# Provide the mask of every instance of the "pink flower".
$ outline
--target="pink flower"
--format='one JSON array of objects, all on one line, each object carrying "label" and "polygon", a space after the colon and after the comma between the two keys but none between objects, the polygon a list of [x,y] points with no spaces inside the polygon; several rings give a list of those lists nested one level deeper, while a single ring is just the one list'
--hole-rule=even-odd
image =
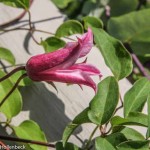
[{"label": "pink flower", "polygon": [[26,65],[26,70],[28,75],[32,80],[36,81],[40,81],[53,82],[53,81],[58,82],[68,83],[77,84],[81,86],[82,84],[85,85],[89,86],[93,88],[95,92],[97,91],[97,87],[95,82],[92,80],[91,76],[94,75],[99,75],[101,78],[101,74],[99,70],[95,66],[85,63],[87,62],[79,63],[75,63],[78,59],[87,55],[91,49],[93,45],[93,35],[91,29],[88,29],[88,32],[84,34],[80,39],[79,37],[77,42],[71,42],[67,43],[65,47],[56,51],[49,53],[42,54],[31,57],[28,61]]}]

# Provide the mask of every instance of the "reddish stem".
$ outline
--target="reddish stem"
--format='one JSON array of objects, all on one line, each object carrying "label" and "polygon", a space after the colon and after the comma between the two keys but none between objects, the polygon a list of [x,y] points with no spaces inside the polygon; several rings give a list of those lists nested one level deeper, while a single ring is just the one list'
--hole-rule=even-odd
[{"label": "reddish stem", "polygon": [[0,78],[0,82],[1,82],[6,79],[10,77],[12,75],[18,71],[23,70],[25,70],[25,66],[21,66],[19,67],[18,67],[13,70],[4,76],[5,77]]},{"label": "reddish stem", "polygon": [[55,148],[55,145],[53,144],[43,142],[39,141],[30,140],[26,139],[19,138],[4,136],[0,135],[0,139],[5,140],[18,142],[27,143],[39,145],[44,146]]},{"label": "reddish stem", "polygon": [[17,87],[21,80],[27,76],[26,72],[25,74],[21,75],[15,84],[5,97],[4,97],[0,103],[0,108],[2,106],[7,99],[13,92]]}]

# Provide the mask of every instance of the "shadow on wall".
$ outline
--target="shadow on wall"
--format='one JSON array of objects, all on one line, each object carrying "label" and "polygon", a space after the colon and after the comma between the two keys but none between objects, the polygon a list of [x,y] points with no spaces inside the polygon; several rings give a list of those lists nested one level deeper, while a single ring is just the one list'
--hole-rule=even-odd
[{"label": "shadow on wall", "polygon": [[[21,90],[21,92],[23,97],[23,101],[24,107],[23,105],[23,110],[29,110],[30,112],[30,119],[31,119],[37,122],[46,135],[48,141],[52,142],[57,141],[62,139],[62,134],[67,124],[71,121],[65,114],[65,106],[63,102],[54,94],[47,89],[43,83],[35,83],[32,85],[27,87],[23,87]],[[73,134],[77,134],[82,131],[82,128],[80,128]]]}]

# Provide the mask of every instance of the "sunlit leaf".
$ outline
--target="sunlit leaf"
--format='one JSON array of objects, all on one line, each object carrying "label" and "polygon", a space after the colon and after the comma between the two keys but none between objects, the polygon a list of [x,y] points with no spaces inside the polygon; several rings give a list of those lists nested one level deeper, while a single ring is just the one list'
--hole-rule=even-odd
[{"label": "sunlit leaf", "polygon": [[87,16],[83,18],[84,24],[85,29],[88,29],[88,27],[103,28],[103,22],[98,18],[90,16]]},{"label": "sunlit leaf", "polygon": [[45,52],[52,52],[60,48],[65,46],[66,43],[64,43],[66,42],[56,37],[50,37],[40,43],[43,45]]},{"label": "sunlit leaf", "polygon": [[62,9],[68,6],[69,3],[75,1],[73,0],[52,0],[52,1],[58,8]]},{"label": "sunlit leaf", "polygon": [[150,91],[150,81],[146,78],[142,78],[138,80],[132,87],[125,95],[124,100],[124,116],[127,117],[130,112],[138,112],[142,111],[144,105],[147,99],[147,97]]},{"label": "sunlit leaf", "polygon": [[[22,107],[22,98],[20,93],[17,88],[7,99],[3,104],[0,109],[0,111],[4,113],[8,119],[10,119],[15,116],[21,111]],[[2,101],[2,100],[8,93],[11,89],[12,89],[13,85],[10,79],[8,79],[0,83],[0,101]],[[6,74],[4,72],[0,71],[0,77],[2,77]]]},{"label": "sunlit leaf", "polygon": [[14,56],[11,51],[5,48],[1,47],[0,48],[0,59],[3,59],[7,61],[11,64],[14,65],[15,64],[15,60]]},{"label": "sunlit leaf", "polygon": [[116,150],[115,147],[112,146],[111,143],[108,142],[107,139],[101,137],[97,137],[99,138],[96,138],[96,143],[95,144],[96,150]]},{"label": "sunlit leaf", "polygon": [[79,33],[77,34],[82,34],[83,32],[83,27],[81,23],[75,20],[71,20],[67,21],[60,25],[56,32],[56,36],[59,37],[63,37],[75,34]]},{"label": "sunlit leaf", "polygon": [[[27,120],[23,122],[18,126],[13,126],[13,128],[17,137],[25,139],[39,141],[43,142],[47,142],[44,132],[42,131],[37,123],[31,120]],[[47,150],[47,147],[41,146],[34,144],[29,144],[32,149],[35,150]]]},{"label": "sunlit leaf", "polygon": [[92,100],[90,103],[90,110],[88,112],[89,119],[94,123],[98,125],[102,125],[106,123],[112,116],[115,110],[118,103],[119,95],[119,91],[118,84],[115,78],[113,77],[108,77],[102,81],[98,84],[98,90],[97,94]]},{"label": "sunlit leaf", "polygon": [[93,31],[96,44],[98,47],[104,58],[106,64],[111,70],[115,77],[119,80],[123,78],[128,76],[132,71],[132,60],[130,55],[126,49],[124,47],[121,42],[114,38],[108,35],[104,30],[95,28],[92,28]]},{"label": "sunlit leaf", "polygon": [[0,2],[4,3],[6,5],[13,7],[19,8],[28,9],[30,5],[30,0],[0,0]]},{"label": "sunlit leaf", "polygon": [[119,116],[116,116],[111,119],[111,122],[112,126],[125,125],[135,125],[147,127],[148,125],[148,116],[145,114],[137,112],[131,112],[128,116],[127,118],[123,118]]}]

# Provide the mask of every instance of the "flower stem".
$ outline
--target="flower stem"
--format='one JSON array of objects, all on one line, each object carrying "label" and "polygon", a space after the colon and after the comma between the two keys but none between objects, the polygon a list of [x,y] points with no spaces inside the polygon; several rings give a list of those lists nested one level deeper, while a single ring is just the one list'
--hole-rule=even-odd
[{"label": "flower stem", "polygon": [[150,80],[150,77],[142,64],[138,58],[134,53],[131,47],[128,43],[124,43],[124,45],[130,53],[135,64],[138,68],[142,74],[144,76]]},{"label": "flower stem", "polygon": [[138,58],[135,54],[131,54],[134,62],[135,62],[136,65],[139,69],[142,74],[150,80],[150,76],[149,76],[144,67]]},{"label": "flower stem", "polygon": [[99,127],[100,126],[96,126],[90,136],[84,149],[87,150],[88,150],[90,144],[93,137],[95,133]]},{"label": "flower stem", "polygon": [[9,92],[2,100],[0,103],[0,108],[2,106],[7,99],[17,87],[20,81],[27,76],[26,72],[25,74],[21,75],[13,87]]},{"label": "flower stem", "polygon": [[4,76],[5,77],[0,78],[0,82],[1,82],[6,79],[10,77],[12,75],[18,71],[23,70],[25,70],[25,66],[22,66],[18,67],[13,70],[9,73]]},{"label": "flower stem", "polygon": [[39,141],[30,140],[26,139],[19,138],[4,136],[0,135],[0,139],[5,140],[18,142],[27,143],[39,145],[44,146],[55,148],[55,145],[53,144],[43,142]]}]

